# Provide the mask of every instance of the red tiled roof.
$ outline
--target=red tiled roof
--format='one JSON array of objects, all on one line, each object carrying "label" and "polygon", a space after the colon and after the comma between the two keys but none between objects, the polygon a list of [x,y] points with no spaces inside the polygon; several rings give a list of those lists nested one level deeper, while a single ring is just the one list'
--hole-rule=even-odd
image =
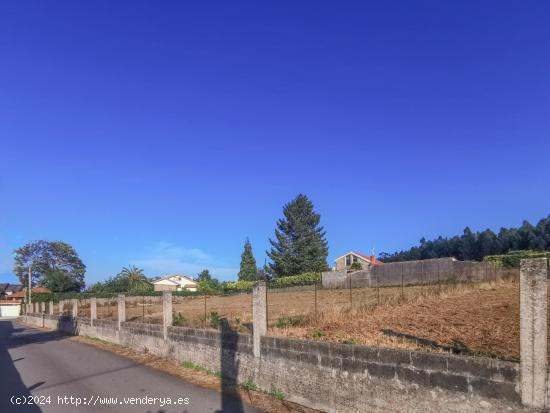
[{"label": "red tiled roof", "polygon": [[[11,294],[9,297],[14,298],[23,298],[25,297],[27,293],[26,289],[24,289],[16,293]],[[30,291],[33,293],[49,293],[50,291],[49,289],[42,287],[35,287]]]},{"label": "red tiled roof", "polygon": [[367,255],[357,252],[352,252],[362,257],[371,262],[371,264],[376,265],[381,265],[384,263],[380,261],[374,256],[371,256]]}]

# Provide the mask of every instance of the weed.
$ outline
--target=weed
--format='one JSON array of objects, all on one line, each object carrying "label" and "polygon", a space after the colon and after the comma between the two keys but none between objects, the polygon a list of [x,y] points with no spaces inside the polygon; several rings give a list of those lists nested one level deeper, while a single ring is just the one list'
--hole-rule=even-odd
[{"label": "weed", "polygon": [[271,396],[279,400],[284,400],[286,396],[282,391],[273,385],[271,385],[271,388],[269,392],[267,393]]},{"label": "weed", "polygon": [[216,370],[211,370],[196,364],[190,361],[182,361],[181,366],[185,368],[195,370],[193,371],[201,372],[221,378],[222,377],[222,373],[220,371]]},{"label": "weed", "polygon": [[209,317],[210,326],[213,328],[219,328],[219,327],[221,324],[223,317],[220,316],[217,312],[213,311],[211,311],[209,316],[208,319]]},{"label": "weed", "polygon": [[276,324],[275,324],[277,328],[281,328],[298,326],[302,326],[308,324],[308,317],[307,317],[303,315],[298,315],[296,316],[282,316],[278,318]]},{"label": "weed", "polygon": [[257,385],[250,379],[248,379],[245,383],[241,384],[243,385],[241,386],[247,390],[252,391],[256,391],[257,389]]},{"label": "weed", "polygon": [[187,321],[187,320],[179,311],[177,314],[173,314],[173,318],[172,325],[177,326],[184,326],[188,324]]},{"label": "weed", "polygon": [[326,335],[327,334],[323,332],[318,330],[314,330],[311,335],[313,339],[318,339]]}]

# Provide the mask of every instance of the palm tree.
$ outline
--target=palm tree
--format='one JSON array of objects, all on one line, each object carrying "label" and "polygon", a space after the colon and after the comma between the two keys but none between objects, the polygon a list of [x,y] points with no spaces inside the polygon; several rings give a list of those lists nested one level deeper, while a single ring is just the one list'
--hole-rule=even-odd
[{"label": "palm tree", "polygon": [[147,280],[144,274],[144,270],[137,267],[133,265],[129,265],[128,267],[123,267],[120,273],[120,275],[128,279],[131,286],[133,286],[137,284]]}]

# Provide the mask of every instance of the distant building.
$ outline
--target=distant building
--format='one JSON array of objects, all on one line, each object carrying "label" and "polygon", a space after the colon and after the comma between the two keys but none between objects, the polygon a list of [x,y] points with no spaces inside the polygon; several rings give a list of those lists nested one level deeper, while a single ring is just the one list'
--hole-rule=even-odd
[{"label": "distant building", "polygon": [[154,291],[197,291],[198,283],[188,276],[175,274],[177,275],[171,275],[164,277],[152,282],[154,286]]},{"label": "distant building", "polygon": [[1,283],[0,286],[0,298],[3,299],[7,299],[11,297],[14,293],[16,293],[20,292],[23,288],[23,286],[19,284]]},{"label": "distant building", "polygon": [[[9,300],[16,300],[20,301],[24,299],[26,297],[28,298],[27,288],[20,289],[22,290],[5,297]],[[48,288],[40,287],[33,287],[31,291],[32,291],[31,298],[33,294],[45,293],[49,293],[51,292]]]},{"label": "distant building", "polygon": [[366,270],[373,265],[380,265],[384,264],[375,257],[352,251],[351,251],[340,257],[336,258],[335,262],[336,264],[334,269],[337,271],[350,270],[353,264],[357,263],[361,265],[361,269]]}]

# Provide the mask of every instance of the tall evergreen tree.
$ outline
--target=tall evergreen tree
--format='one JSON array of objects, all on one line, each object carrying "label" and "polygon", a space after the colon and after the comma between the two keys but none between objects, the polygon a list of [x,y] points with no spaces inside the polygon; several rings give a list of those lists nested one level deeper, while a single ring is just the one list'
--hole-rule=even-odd
[{"label": "tall evergreen tree", "polygon": [[284,218],[278,220],[275,232],[275,240],[269,239],[272,249],[266,253],[272,261],[269,266],[269,270],[277,277],[291,276],[306,272],[317,272],[327,270],[328,245],[325,236],[325,232],[320,223],[320,215],[314,211],[313,203],[304,194],[300,194],[293,200],[284,206],[283,211]]},{"label": "tall evergreen tree", "polygon": [[253,281],[259,279],[258,268],[257,270],[256,261],[253,255],[252,248],[251,244],[248,238],[245,241],[243,253],[241,255],[240,272],[239,270],[238,276],[239,280]]}]

